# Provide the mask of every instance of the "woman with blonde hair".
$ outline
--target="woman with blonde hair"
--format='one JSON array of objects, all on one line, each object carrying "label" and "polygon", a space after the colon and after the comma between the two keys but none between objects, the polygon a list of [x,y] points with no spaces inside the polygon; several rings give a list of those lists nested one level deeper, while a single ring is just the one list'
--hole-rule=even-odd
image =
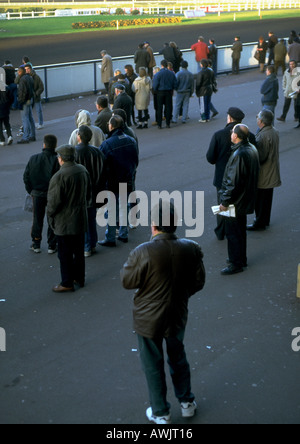
[{"label": "woman with blonde hair", "polygon": [[150,118],[149,114],[148,109],[150,102],[150,94],[152,87],[152,82],[151,78],[147,75],[147,69],[144,67],[139,67],[139,76],[133,81],[132,89],[135,94],[135,106],[138,112],[138,124],[137,129],[148,128],[148,121]]}]

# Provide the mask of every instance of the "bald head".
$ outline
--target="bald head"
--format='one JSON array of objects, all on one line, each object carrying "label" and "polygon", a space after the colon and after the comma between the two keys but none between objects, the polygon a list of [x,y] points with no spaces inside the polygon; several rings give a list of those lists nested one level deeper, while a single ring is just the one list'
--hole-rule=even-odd
[{"label": "bald head", "polygon": [[235,144],[237,144],[241,142],[247,142],[249,138],[250,131],[248,127],[249,126],[247,126],[243,124],[237,124],[233,129],[232,138],[232,142]]}]

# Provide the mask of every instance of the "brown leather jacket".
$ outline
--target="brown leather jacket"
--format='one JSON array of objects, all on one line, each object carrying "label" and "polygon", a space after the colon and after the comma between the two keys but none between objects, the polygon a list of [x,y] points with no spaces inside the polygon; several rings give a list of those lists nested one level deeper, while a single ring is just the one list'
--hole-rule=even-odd
[{"label": "brown leather jacket", "polygon": [[140,335],[151,339],[159,337],[172,337],[186,327],[188,316],[188,302],[189,298],[204,287],[205,281],[205,269],[203,263],[203,254],[199,245],[194,241],[183,239],[179,239],[173,234],[159,234],[149,242],[141,245],[132,252],[121,273],[121,278],[123,285],[126,289],[138,289],[134,299],[134,330]]}]

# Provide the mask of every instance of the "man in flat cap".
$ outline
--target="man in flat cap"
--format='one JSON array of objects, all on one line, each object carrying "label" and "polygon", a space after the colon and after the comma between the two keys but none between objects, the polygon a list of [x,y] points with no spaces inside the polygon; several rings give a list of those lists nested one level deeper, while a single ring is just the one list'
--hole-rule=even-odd
[{"label": "man in flat cap", "polygon": [[49,222],[57,238],[58,244],[58,256],[60,261],[61,271],[61,283],[53,288],[53,292],[61,293],[74,291],[74,284],[83,287],[85,283],[85,266],[84,249],[85,235],[88,226],[87,209],[91,204],[91,188],[89,175],[85,167],[75,163],[75,148],[69,145],[63,145],[56,149],[59,163],[61,168],[53,177],[50,182],[48,194],[48,212]]},{"label": "man in flat cap", "polygon": [[[225,128],[215,133],[212,138],[207,154],[207,159],[210,164],[215,165],[214,185],[217,189],[218,196],[222,185],[224,174],[231,152],[231,135],[233,128],[244,120],[245,116],[243,111],[236,107],[230,107],[227,113],[227,124]],[[223,217],[217,216],[217,225],[215,232],[218,240],[224,240],[225,236],[225,226]],[[250,143],[256,145],[255,137],[251,132],[249,138]],[[220,203],[219,199],[217,203]]]},{"label": "man in flat cap", "polygon": [[126,112],[127,118],[127,122],[124,122],[129,126],[131,126],[131,119],[133,103],[131,97],[126,93],[124,84],[118,83],[115,86],[115,98],[113,108],[113,110],[118,109],[122,109]]}]

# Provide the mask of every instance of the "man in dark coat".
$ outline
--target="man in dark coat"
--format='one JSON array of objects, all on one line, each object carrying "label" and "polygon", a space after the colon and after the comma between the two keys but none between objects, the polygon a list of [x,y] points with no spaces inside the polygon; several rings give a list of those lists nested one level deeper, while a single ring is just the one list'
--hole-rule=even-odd
[{"label": "man in dark coat", "polygon": [[127,118],[127,125],[131,127],[131,119],[133,103],[131,97],[127,94],[125,90],[125,86],[121,84],[116,84],[115,87],[115,94],[116,96],[114,101],[113,110],[121,108],[122,109],[126,112]]},{"label": "man in dark coat", "polygon": [[151,58],[150,54],[144,47],[144,43],[140,43],[136,52],[135,53],[134,57],[135,67],[135,72],[138,73],[140,67],[148,68]]},{"label": "man in dark coat", "polygon": [[[197,406],[194,395],[191,390],[191,380],[190,369],[186,356],[183,341],[188,318],[188,306],[189,298],[202,289],[205,284],[205,269],[203,263],[203,254],[199,245],[193,241],[179,238],[175,235],[177,222],[175,210],[172,204],[162,202],[157,206],[151,212],[152,228],[152,240],[136,248],[130,255],[121,272],[121,279],[124,287],[131,290],[138,289],[134,298],[134,326],[138,339],[142,364],[146,376],[150,398],[151,407],[147,409],[146,414],[149,420],[157,424],[171,424],[170,405],[167,401],[167,388],[165,379],[163,343],[165,340],[167,348],[168,360],[176,395],[181,405],[182,416],[186,418],[194,416]],[[169,219],[170,223],[167,227],[162,221]]]},{"label": "man in dark coat", "polygon": [[119,213],[119,222],[120,226],[118,240],[124,243],[128,243],[127,196],[125,196],[126,200],[126,206],[119,205],[120,195],[120,184],[126,185],[128,194],[134,191],[134,184],[137,168],[139,161],[138,149],[136,141],[131,137],[125,134],[122,129],[123,125],[123,120],[120,116],[116,115],[111,118],[109,125],[110,132],[106,141],[104,141],[100,147],[105,159],[107,180],[106,185],[106,189],[115,196],[115,202],[108,198],[108,222],[105,240],[98,244],[105,247],[116,247],[116,238],[117,220],[110,221],[110,217],[114,212]]},{"label": "man in dark coat", "polygon": [[[41,253],[41,246],[43,227],[47,204],[47,195],[50,181],[54,175],[59,171],[59,165],[55,150],[57,146],[57,138],[53,135],[45,135],[44,140],[43,149],[42,153],[32,156],[29,161],[26,167],[23,178],[27,193],[32,196],[33,202],[33,224],[31,233],[32,239],[32,244],[31,249],[36,253]],[[57,243],[56,237],[48,221],[48,253],[51,254],[56,253]]]},{"label": "man in dark coat", "polygon": [[230,205],[235,205],[235,217],[225,217],[225,232],[228,242],[229,265],[221,271],[222,275],[230,275],[242,272],[247,265],[247,233],[246,229],[247,223],[247,215],[254,213],[259,173],[259,156],[255,147],[249,143],[249,130],[247,126],[241,124],[234,126],[231,138],[233,143],[232,152],[225,171],[222,186],[219,193],[221,202],[220,209],[221,212],[227,211]]},{"label": "man in dark coat", "polygon": [[266,73],[267,77],[263,83],[261,87],[262,101],[263,109],[271,111],[275,116],[275,110],[279,96],[279,84],[278,79],[275,73],[275,69],[273,65],[267,67]]},{"label": "man in dark coat", "polygon": [[28,73],[27,75],[24,67],[20,67],[18,70],[19,79],[18,92],[18,101],[21,112],[21,116],[23,125],[23,136],[21,140],[16,143],[22,144],[26,144],[30,142],[36,140],[35,123],[33,118],[32,107],[34,103],[34,83],[32,78]]},{"label": "man in dark coat", "polygon": [[240,69],[240,65],[241,53],[243,50],[243,46],[239,36],[236,36],[235,38],[235,42],[233,43],[232,50],[232,74],[237,75],[239,74]]},{"label": "man in dark coat", "polygon": [[97,118],[96,118],[95,122],[95,126],[99,127],[103,132],[106,136],[109,132],[108,127],[108,123],[112,115],[112,111],[109,109],[108,104],[108,100],[106,96],[102,95],[97,98],[96,104],[96,108],[98,112]]},{"label": "man in dark coat", "polygon": [[92,193],[92,204],[88,209],[88,230],[85,235],[85,257],[90,257],[95,251],[98,240],[96,218],[96,199],[99,192],[105,190],[105,175],[104,156],[98,147],[96,147],[89,145],[93,134],[90,128],[85,125],[83,125],[79,128],[77,136],[78,144],[76,147],[76,152],[75,159],[77,163],[83,165],[89,173],[91,181]]},{"label": "man in dark coat", "polygon": [[204,103],[204,117],[206,118],[201,118],[200,122],[205,123],[210,121],[211,97],[213,93],[213,89],[215,84],[215,76],[213,70],[209,68],[208,62],[206,59],[202,59],[200,63],[201,67],[201,71],[197,74],[196,83],[196,94],[199,99],[199,106],[201,97],[203,97]]},{"label": "man in dark coat", "polygon": [[162,59],[161,64],[161,70],[154,76],[153,81],[153,90],[157,97],[157,120],[158,128],[161,129],[162,122],[163,116],[163,107],[165,107],[166,126],[170,129],[170,123],[172,118],[173,110],[173,93],[177,86],[177,80],[174,72],[169,71],[167,68],[167,61]]},{"label": "man in dark coat", "polygon": [[[219,193],[222,186],[224,174],[227,164],[231,154],[231,148],[232,144],[231,139],[231,133],[236,124],[242,123],[245,116],[244,112],[238,108],[234,107],[230,107],[227,113],[227,124],[225,128],[215,133],[212,138],[207,154],[207,160],[210,164],[215,165],[214,186],[216,187],[218,196],[218,204],[220,204]],[[225,236],[225,217],[217,216],[217,227],[215,230],[216,235],[219,240],[224,240]],[[251,133],[249,135],[249,140],[251,144],[255,145],[256,143],[255,135]]]},{"label": "man in dark coat", "polygon": [[85,267],[84,248],[85,234],[88,228],[87,208],[91,205],[91,187],[89,174],[85,167],[75,163],[75,148],[70,145],[63,145],[56,149],[58,156],[58,160],[61,167],[60,171],[54,175],[50,182],[48,194],[48,207],[47,211],[50,223],[53,230],[57,237],[58,243],[58,255],[61,267],[61,283],[53,288],[55,293],[74,292],[74,284],[83,287],[85,283]]}]

